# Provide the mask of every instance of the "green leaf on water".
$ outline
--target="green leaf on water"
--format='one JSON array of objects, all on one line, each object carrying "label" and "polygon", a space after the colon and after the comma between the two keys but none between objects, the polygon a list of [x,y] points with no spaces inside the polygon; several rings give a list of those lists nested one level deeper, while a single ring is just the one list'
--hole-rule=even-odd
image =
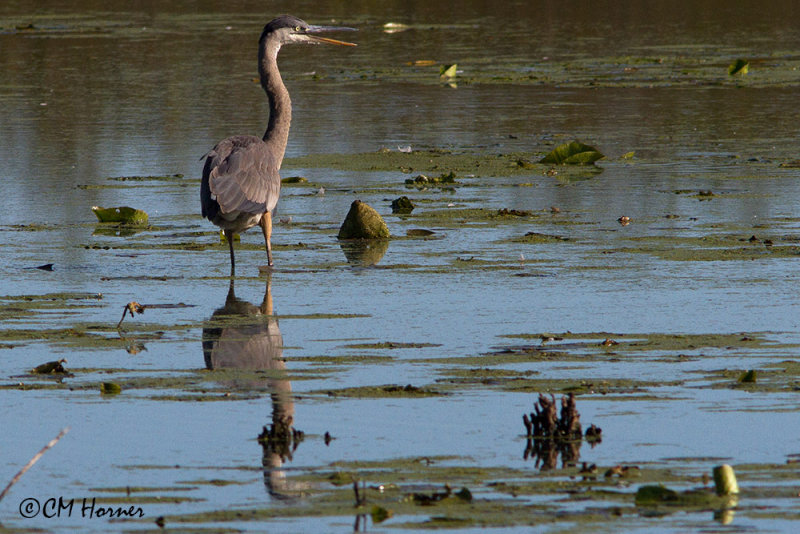
[{"label": "green leaf on water", "polygon": [[393,516],[393,511],[377,505],[373,505],[371,512],[371,516],[374,523],[380,523]]},{"label": "green leaf on water", "polygon": [[748,370],[740,375],[738,379],[738,383],[756,383],[757,379],[756,372],[755,370]]},{"label": "green leaf on water", "polygon": [[679,500],[679,496],[677,492],[663,486],[657,485],[646,485],[639,488],[635,496],[635,504],[638,506],[650,506],[668,503],[675,503]]},{"label": "green leaf on water", "polygon": [[451,65],[444,65],[440,67],[440,78],[452,78],[456,77],[457,73],[457,64],[453,64]]},{"label": "green leaf on water", "polygon": [[749,68],[749,62],[742,59],[738,59],[728,67],[728,72],[730,76],[739,75],[747,75]]},{"label": "green leaf on water", "polygon": [[122,390],[120,385],[112,382],[103,382],[101,385],[101,393],[107,395],[115,395],[121,393]]},{"label": "green leaf on water", "polygon": [[578,141],[572,141],[572,142],[560,145],[543,158],[539,163],[550,164],[578,164],[587,165],[592,164],[596,161],[605,157],[605,156],[592,146],[586,145]]},{"label": "green leaf on water", "polygon": [[105,208],[94,206],[92,210],[100,222],[105,223],[119,223],[133,225],[148,225],[148,214],[144,211],[125,206],[109,208]]}]

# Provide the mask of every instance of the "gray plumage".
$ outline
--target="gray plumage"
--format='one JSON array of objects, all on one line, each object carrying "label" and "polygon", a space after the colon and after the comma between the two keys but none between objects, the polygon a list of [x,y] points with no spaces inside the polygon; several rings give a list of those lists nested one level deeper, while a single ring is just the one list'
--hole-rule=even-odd
[{"label": "gray plumage", "polygon": [[277,66],[277,55],[283,44],[300,43],[316,44],[321,43],[356,46],[350,43],[314,35],[321,32],[353,29],[341,27],[312,26],[293,16],[283,15],[266,24],[259,40],[258,60],[260,80],[269,100],[269,122],[263,138],[250,135],[233,136],[220,141],[205,156],[201,187],[201,214],[223,230],[229,243],[232,275],[235,271],[233,234],[242,232],[256,225],[261,226],[264,236],[269,266],[273,264],[271,253],[271,217],[279,199],[281,184],[279,172],[286,148],[291,120],[291,101]]}]

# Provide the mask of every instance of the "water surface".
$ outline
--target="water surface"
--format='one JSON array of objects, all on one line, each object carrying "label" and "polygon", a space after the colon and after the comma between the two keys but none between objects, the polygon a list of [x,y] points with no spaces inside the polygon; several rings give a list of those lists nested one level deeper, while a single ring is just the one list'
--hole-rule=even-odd
[{"label": "water surface", "polygon": [[[180,495],[181,502],[143,502],[145,521],[124,528],[151,527],[154,519],[234,508],[265,509],[280,518],[285,503],[276,476],[292,480],[331,469],[330,463],[447,457],[451,465],[514,469],[516,477],[540,476],[532,462],[523,460],[522,414],[531,411],[538,387],[559,394],[569,389],[545,381],[562,379],[578,389],[582,421],[603,427],[603,444],[582,449],[582,459],[598,465],[639,464],[678,472],[682,489],[721,462],[758,468],[744,480],[736,528],[791,531],[797,509],[785,493],[766,500],[756,488],[780,484],[763,473],[797,455],[796,371],[789,367],[798,349],[798,203],[796,75],[800,54],[795,4],[731,6],[722,2],[643,3],[635,7],[600,2],[591,13],[570,2],[487,4],[472,2],[459,10],[433,3],[278,3],[267,14],[260,3],[171,3],[47,2],[35,11],[14,0],[0,6],[0,153],[5,155],[0,173],[3,313],[0,482],[8,479],[65,425],[72,430],[27,473],[0,506],[2,527],[107,531],[106,520],[21,518],[17,507],[24,497],[101,497],[126,486],[155,488],[147,496]],[[229,295],[228,258],[214,228],[198,215],[200,157],[228,134],[263,133],[268,110],[255,73],[256,38],[269,17],[288,10],[314,23],[357,25],[357,50],[286,48],[279,61],[293,99],[294,118],[283,176],[304,175],[313,186],[283,188],[274,238],[277,269],[269,280],[287,374],[256,377],[206,371],[202,332]],[[364,170],[360,154],[408,147],[485,158],[511,153],[533,163],[556,145],[576,138],[606,153],[598,174],[532,165],[499,173],[461,172],[453,190],[406,188],[404,180],[419,173],[378,166]],[[416,227],[434,230],[435,239],[393,239],[375,267],[349,264],[334,235],[356,197],[377,208],[397,238]],[[291,382],[295,427],[307,433],[283,471],[269,461],[255,437],[274,419],[276,380]],[[259,232],[250,232],[238,244],[235,295],[257,308],[264,300],[267,281],[257,267],[266,264]],[[215,523],[245,530],[350,530],[355,513],[349,505],[332,517],[316,517],[312,490],[305,518]],[[715,528],[711,511],[657,519],[636,513],[631,497],[614,528],[645,531]],[[149,213],[151,227],[128,235],[97,227],[92,206],[135,206]],[[644,340],[660,335],[732,334],[724,341],[607,351],[598,342]],[[538,334],[585,333],[584,343],[550,342],[558,357],[497,361],[497,353],[540,344]],[[431,397],[352,397],[350,388],[410,384],[439,393]],[[36,364],[62,358],[76,376],[63,379],[69,388],[27,374]],[[125,319],[122,335],[114,329],[126,302],[184,304]],[[521,383],[499,380],[458,381],[461,374],[483,369],[526,377]],[[369,526],[376,532],[438,514],[424,511]],[[406,194],[418,205],[410,217],[392,215],[389,203]],[[556,492],[537,498],[562,511],[584,510]],[[759,388],[739,388],[735,378],[746,369],[760,370]],[[439,81],[438,66],[459,63],[455,88]],[[739,57],[752,61],[748,76],[731,78],[726,67]],[[110,398],[99,394],[101,381],[123,383],[123,394]],[[51,305],[33,309],[20,295],[51,295]],[[528,231],[563,238],[542,244],[520,240]],[[482,216],[504,208],[529,211],[527,218]],[[471,489],[486,500],[497,496],[484,480]],[[342,165],[319,164],[324,154],[341,154]],[[406,23],[408,31],[384,33],[386,22]],[[755,512],[767,502],[777,510],[772,516]],[[458,209],[473,209],[471,217],[446,215]],[[552,474],[568,482],[576,469]],[[388,349],[383,342],[421,344]],[[30,268],[53,262],[52,273]],[[432,59],[433,67],[408,65]]]}]

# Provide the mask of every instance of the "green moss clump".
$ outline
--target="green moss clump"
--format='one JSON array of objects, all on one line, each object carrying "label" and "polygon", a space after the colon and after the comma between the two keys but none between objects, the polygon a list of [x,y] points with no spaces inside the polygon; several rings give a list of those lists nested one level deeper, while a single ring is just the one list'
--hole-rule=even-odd
[{"label": "green moss clump", "polygon": [[391,205],[392,213],[408,214],[412,212],[415,206],[410,199],[406,196],[402,196],[392,201]]},{"label": "green moss clump", "polygon": [[351,207],[343,223],[338,234],[338,239],[388,239],[390,236],[389,230],[384,221],[377,211],[360,200],[355,200],[351,205]]}]

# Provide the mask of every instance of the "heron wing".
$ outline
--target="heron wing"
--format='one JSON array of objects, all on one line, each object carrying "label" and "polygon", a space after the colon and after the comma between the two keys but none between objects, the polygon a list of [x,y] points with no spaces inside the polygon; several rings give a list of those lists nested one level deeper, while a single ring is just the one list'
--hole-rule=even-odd
[{"label": "heron wing", "polygon": [[277,203],[280,190],[280,179],[277,166],[267,144],[256,136],[236,136],[224,140],[217,144],[206,156],[201,193],[204,216],[213,216],[215,211],[211,205],[215,201],[221,214],[240,212],[256,214],[272,211]]}]

